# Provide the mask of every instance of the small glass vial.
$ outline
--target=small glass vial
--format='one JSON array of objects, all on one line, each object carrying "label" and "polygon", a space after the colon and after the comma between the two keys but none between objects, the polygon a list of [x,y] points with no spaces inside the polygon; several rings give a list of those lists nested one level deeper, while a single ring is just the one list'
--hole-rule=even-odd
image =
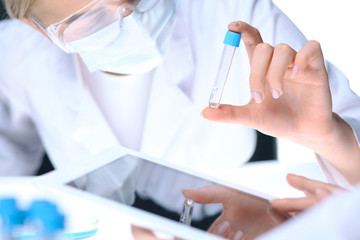
[{"label": "small glass vial", "polygon": [[241,34],[230,31],[227,31],[224,41],[224,46],[221,61],[216,79],[210,96],[209,103],[209,107],[214,109],[219,107],[223,91],[231,66],[236,49],[239,46],[241,38]]},{"label": "small glass vial", "polygon": [[187,199],[185,199],[182,210],[179,222],[185,225],[186,225],[190,226],[192,218],[193,211],[194,205],[194,204],[193,200]]}]

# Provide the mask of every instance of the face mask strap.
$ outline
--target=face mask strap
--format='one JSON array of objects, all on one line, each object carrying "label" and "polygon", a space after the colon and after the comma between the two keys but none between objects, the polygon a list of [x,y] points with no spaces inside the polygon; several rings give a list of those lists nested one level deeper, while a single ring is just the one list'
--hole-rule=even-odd
[{"label": "face mask strap", "polygon": [[44,28],[41,22],[40,24],[40,20],[39,22],[35,17],[31,16],[27,16],[28,19],[32,22],[38,27],[39,27],[41,31],[42,31],[51,38],[51,37],[48,33],[45,27]]},{"label": "face mask strap", "polygon": [[[122,6],[120,11],[119,14],[118,20],[120,29],[124,28],[123,27],[123,20],[124,18],[129,16],[135,13],[136,12],[138,12],[137,8],[133,5],[131,4],[127,4],[124,6]],[[123,13],[127,11],[128,10],[132,12],[129,14],[125,14]]]},{"label": "face mask strap", "polygon": [[[143,13],[150,10],[156,5],[160,2],[158,1],[163,1],[161,0],[139,0],[136,5],[139,12],[139,13]],[[147,5],[149,6],[148,7],[144,7],[147,6],[146,3],[148,3],[150,2],[152,3]],[[144,4],[145,6],[143,6],[143,2]]]}]

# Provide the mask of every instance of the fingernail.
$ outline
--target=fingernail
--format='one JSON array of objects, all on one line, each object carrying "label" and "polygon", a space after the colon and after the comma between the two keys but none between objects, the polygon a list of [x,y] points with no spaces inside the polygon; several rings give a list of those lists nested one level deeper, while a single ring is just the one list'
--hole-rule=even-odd
[{"label": "fingernail", "polygon": [[263,100],[263,98],[261,92],[257,91],[253,91],[252,94],[252,96],[255,102],[257,103],[261,103]]},{"label": "fingernail", "polygon": [[294,65],[292,72],[290,77],[293,79],[297,77],[296,76],[299,70],[299,67],[296,65]]},{"label": "fingernail", "polygon": [[271,89],[271,92],[274,99],[278,99],[280,96],[280,91],[276,89]]},{"label": "fingernail", "polygon": [[243,236],[243,233],[240,231],[236,232],[236,233],[233,238],[233,240],[241,240]]},{"label": "fingernail", "polygon": [[240,24],[239,23],[238,21],[233,21],[235,22],[231,22],[231,24],[236,26]]},{"label": "fingernail", "polygon": [[230,223],[227,221],[223,222],[219,225],[219,226],[217,230],[217,232],[219,235],[223,235],[229,228],[230,227]]}]

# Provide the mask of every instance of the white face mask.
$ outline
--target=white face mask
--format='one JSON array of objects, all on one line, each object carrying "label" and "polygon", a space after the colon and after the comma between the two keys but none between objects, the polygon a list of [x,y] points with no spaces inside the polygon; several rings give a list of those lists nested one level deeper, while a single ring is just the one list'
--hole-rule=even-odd
[{"label": "white face mask", "polygon": [[[166,48],[166,44],[172,30],[175,17],[175,4],[176,0],[161,0],[150,10],[141,14],[135,12],[129,16],[124,17],[121,31],[118,22],[114,23],[103,29],[87,37],[67,43],[71,48],[78,49],[78,53],[90,72],[99,70],[113,73],[124,74],[132,74],[143,73],[151,70],[161,64]],[[112,40],[104,47],[96,50],[97,43],[106,41],[107,38]],[[91,50],[88,46],[92,46]]]}]

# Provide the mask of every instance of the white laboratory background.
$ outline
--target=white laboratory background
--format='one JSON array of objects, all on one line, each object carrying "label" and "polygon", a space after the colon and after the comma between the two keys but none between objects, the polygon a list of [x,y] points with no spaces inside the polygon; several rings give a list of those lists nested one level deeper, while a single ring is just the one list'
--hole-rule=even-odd
[{"label": "white laboratory background", "polygon": [[[360,62],[359,58],[360,54],[360,13],[360,6],[358,0],[272,0],[295,24],[305,35],[310,40],[316,40],[320,42],[325,58],[337,66],[347,77],[354,92],[360,95]],[[279,140],[279,150],[278,152],[280,161],[314,161],[314,154],[309,150],[284,140]]]}]

